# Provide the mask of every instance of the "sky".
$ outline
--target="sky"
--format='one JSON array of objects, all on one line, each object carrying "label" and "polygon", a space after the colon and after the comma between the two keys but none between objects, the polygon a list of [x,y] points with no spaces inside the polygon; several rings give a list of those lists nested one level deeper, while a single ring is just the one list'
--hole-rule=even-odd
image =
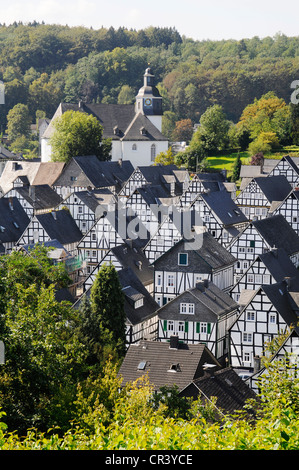
[{"label": "sky", "polygon": [[182,35],[195,40],[213,40],[250,38],[256,36],[262,38],[268,36],[274,37],[278,32],[290,36],[299,36],[298,20],[299,6],[298,0],[283,1],[271,0],[144,0],[28,0],[0,0],[0,23],[9,24],[19,20],[25,23],[35,20],[39,22],[43,21],[48,24],[54,23],[63,25],[92,27],[96,29],[113,26],[114,28],[123,27],[136,30],[144,29],[150,26],[163,27],[173,27]]}]

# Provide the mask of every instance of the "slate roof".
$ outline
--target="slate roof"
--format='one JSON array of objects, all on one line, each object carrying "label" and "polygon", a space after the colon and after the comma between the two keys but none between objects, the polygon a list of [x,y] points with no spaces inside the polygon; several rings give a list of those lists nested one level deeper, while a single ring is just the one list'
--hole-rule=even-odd
[{"label": "slate roof", "polygon": [[57,206],[63,199],[58,195],[56,191],[52,189],[49,185],[43,184],[45,185],[29,186],[25,186],[16,188],[16,191],[36,210],[40,210],[53,208]]},{"label": "slate roof", "polygon": [[156,270],[167,270],[171,271],[173,270],[183,272],[190,272],[190,265],[193,272],[205,272],[210,273],[226,266],[230,266],[236,262],[236,258],[225,248],[208,232],[204,232],[202,235],[202,246],[195,250],[187,250],[189,260],[187,266],[178,266],[178,252],[185,252],[184,247],[184,239],[181,240],[155,260],[153,264]]},{"label": "slate roof", "polygon": [[233,413],[238,410],[242,410],[248,399],[256,399],[257,397],[255,393],[238,375],[231,367],[217,370],[213,373],[208,372],[202,377],[195,380],[185,389],[181,391],[181,396],[188,396],[192,395],[196,400],[200,396],[203,402],[206,402],[213,397],[217,397],[216,405],[217,409],[225,414],[229,413]]},{"label": "slate roof", "polygon": [[278,215],[251,222],[252,226],[256,228],[259,233],[271,247],[283,248],[289,256],[299,251],[299,237],[296,232],[282,215]]},{"label": "slate roof", "polygon": [[[135,106],[127,104],[107,104],[99,103],[93,104],[80,102],[82,104],[62,103],[60,104],[55,113],[50,124],[44,133],[42,138],[50,138],[53,134],[54,129],[52,124],[55,118],[62,116],[63,113],[69,110],[85,112],[92,115],[97,118],[103,128],[103,138],[110,138],[113,140],[160,140],[164,141],[167,139],[162,134],[143,113],[135,114]],[[141,135],[140,130],[141,127],[145,127],[147,131],[147,135]],[[116,128],[118,132],[114,132]]]},{"label": "slate roof", "polygon": [[[180,391],[184,388],[193,380],[204,374],[203,367],[204,363],[215,363],[220,369],[220,364],[204,344],[185,344],[179,343],[178,348],[170,348],[170,343],[166,342],[150,341],[142,341],[138,344],[131,344],[127,352],[119,371],[118,375],[123,378],[123,384],[134,381],[147,374],[150,382],[156,391],[165,385],[170,386],[177,385]],[[145,363],[144,369],[138,369],[139,363]],[[171,369],[172,365],[177,366],[177,371]]]},{"label": "slate roof", "polygon": [[73,157],[64,169],[61,175],[55,182],[55,186],[64,185],[64,176],[74,164],[77,164],[82,173],[81,180],[72,184],[75,186],[92,186],[96,188],[116,186],[119,189],[129,178],[133,172],[134,169],[130,161],[112,162],[111,161],[105,162],[100,161],[94,154],[89,156],[81,156]]},{"label": "slate roof", "polygon": [[292,262],[284,249],[280,248],[281,249],[273,249],[266,253],[262,254],[257,257],[263,262],[274,278],[276,282],[280,282],[286,278],[284,277],[293,277],[299,279],[299,271]]},{"label": "slate roof", "polygon": [[[123,293],[125,297],[125,311],[127,319],[131,325],[135,325],[155,315],[159,307],[157,303],[138,278],[130,267],[117,271],[118,274]],[[136,309],[134,307],[134,301],[141,299],[142,297],[144,300],[144,304],[140,307]]]},{"label": "slate roof", "polygon": [[39,168],[40,162],[34,162],[22,160],[18,162],[11,161],[7,161],[5,165],[4,169],[0,177],[0,187],[5,195],[9,190],[13,188],[14,181],[18,178],[22,176],[26,176],[31,185],[37,173]]},{"label": "slate roof", "polygon": [[80,199],[91,211],[95,213],[99,206],[100,205],[105,206],[116,202],[114,194],[107,188],[103,188],[101,189],[95,189],[88,191],[79,191],[74,193],[78,199]]},{"label": "slate roof", "polygon": [[[159,318],[165,320],[169,319],[174,320],[181,320],[195,322],[207,322],[216,323],[221,315],[224,315],[237,309],[239,306],[228,294],[224,292],[211,282],[207,281],[199,282],[196,287],[187,290],[170,301],[165,305],[159,308],[158,313]],[[195,303],[195,309],[194,314],[180,314],[180,302]]]},{"label": "slate roof", "polygon": [[47,184],[51,187],[55,182],[62,172],[65,166],[65,162],[41,162],[38,167],[37,171],[31,183],[33,185],[40,185]]},{"label": "slate roof", "polygon": [[151,265],[141,249],[135,245],[133,246],[128,242],[118,246],[111,248],[111,252],[118,260],[121,265],[125,268],[130,268],[141,282],[144,286],[152,283],[154,274],[152,265]]},{"label": "slate roof", "polygon": [[200,196],[205,202],[220,221],[224,226],[229,226],[248,222],[247,218],[232,199],[230,194],[226,191],[221,191],[205,193],[201,194]]},{"label": "slate roof", "polygon": [[283,201],[288,195],[292,191],[292,187],[285,176],[281,175],[276,176],[258,177],[254,179],[257,184],[269,202],[271,203],[274,201]]},{"label": "slate roof", "polygon": [[294,278],[290,278],[288,281],[284,280],[281,282],[269,285],[262,285],[262,288],[267,296],[284,320],[288,326],[295,330],[299,334],[298,319],[298,314],[299,306],[298,302],[299,296],[299,279]]},{"label": "slate roof", "polygon": [[24,231],[27,227],[30,222],[30,220],[19,201],[16,197],[10,198],[2,197],[0,200],[0,243],[17,242]]},{"label": "slate roof", "polygon": [[42,214],[37,214],[35,217],[39,222],[46,232],[50,239],[55,239],[59,241],[62,245],[79,242],[83,237],[83,235],[68,210],[60,210]]}]

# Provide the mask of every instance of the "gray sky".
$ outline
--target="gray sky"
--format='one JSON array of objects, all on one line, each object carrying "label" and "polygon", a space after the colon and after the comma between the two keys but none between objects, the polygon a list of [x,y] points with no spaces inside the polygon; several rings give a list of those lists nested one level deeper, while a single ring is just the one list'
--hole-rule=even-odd
[{"label": "gray sky", "polygon": [[95,29],[112,26],[116,28],[121,26],[138,30],[149,26],[166,27],[175,27],[181,35],[201,40],[206,39],[239,39],[244,38],[273,36],[277,33],[282,33],[288,36],[299,36],[298,18],[299,8],[299,2],[293,0],[282,2],[266,0],[154,0],[147,1],[133,0],[37,0],[22,1],[18,0],[0,0],[0,22],[8,24],[17,21],[27,22],[35,20],[72,26],[81,25]]}]

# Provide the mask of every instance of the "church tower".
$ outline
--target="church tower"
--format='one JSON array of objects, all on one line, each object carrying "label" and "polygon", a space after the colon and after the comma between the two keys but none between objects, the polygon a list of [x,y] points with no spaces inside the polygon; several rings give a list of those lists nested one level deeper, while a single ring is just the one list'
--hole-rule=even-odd
[{"label": "church tower", "polygon": [[146,68],[144,76],[144,82],[143,87],[141,87],[136,97],[136,101],[135,110],[136,113],[143,113],[159,130],[161,133],[162,127],[162,98],[158,90],[155,85],[154,80],[154,76],[152,72],[151,68]]}]

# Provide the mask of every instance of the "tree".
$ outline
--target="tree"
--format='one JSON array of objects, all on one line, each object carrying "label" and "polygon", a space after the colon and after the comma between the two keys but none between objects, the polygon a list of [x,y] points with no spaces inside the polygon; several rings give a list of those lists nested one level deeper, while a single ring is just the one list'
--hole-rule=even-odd
[{"label": "tree", "polygon": [[6,412],[9,429],[23,432],[30,427],[36,427],[45,430],[54,425],[68,426],[71,406],[76,393],[77,381],[84,377],[86,370],[85,358],[86,354],[83,344],[79,342],[76,335],[77,321],[77,313],[68,302],[57,302],[55,296],[57,289],[70,283],[63,266],[53,265],[44,248],[38,247],[32,251],[31,256],[25,255],[21,252],[15,252],[1,258],[0,270],[1,274],[0,296],[1,300],[1,316],[0,335],[5,345],[6,359],[0,370],[0,388],[1,406]]},{"label": "tree", "polygon": [[209,107],[201,117],[200,121],[200,125],[194,134],[191,140],[190,145],[191,148],[201,148],[203,153],[209,154],[216,153],[223,150],[228,146],[229,140],[229,134],[230,124],[225,115],[220,105],[216,105]]},{"label": "tree", "polygon": [[19,103],[12,108],[9,112],[7,116],[7,130],[8,140],[11,142],[15,141],[18,138],[22,136],[28,137],[30,135],[30,131],[31,119],[27,105]]},{"label": "tree", "polygon": [[122,291],[117,272],[115,268],[112,264],[108,265],[104,264],[99,271],[91,288],[90,300],[91,304],[91,311],[93,315],[95,315],[97,323],[102,330],[102,331],[111,333],[112,340],[118,353],[121,357],[125,353],[126,341],[126,317],[124,309],[124,295]]},{"label": "tree", "polygon": [[154,165],[167,165],[174,164],[174,156],[172,152],[172,148],[170,146],[166,152],[162,152],[160,153],[156,156]]},{"label": "tree", "polygon": [[62,116],[57,118],[53,123],[54,129],[54,133],[50,140],[52,147],[52,161],[62,161],[66,162],[71,158],[77,156],[82,156],[95,155],[101,160],[105,161],[110,160],[111,140],[102,138],[103,129],[98,120],[93,116],[83,112],[70,110],[65,112]]},{"label": "tree", "polygon": [[276,150],[280,148],[280,146],[278,138],[275,132],[261,132],[258,137],[249,144],[248,148],[248,152],[252,155],[259,153],[267,154],[276,149]]},{"label": "tree", "polygon": [[172,135],[173,136],[173,140],[182,142],[183,141],[189,143],[192,137],[193,133],[193,127],[191,119],[182,119],[184,120],[177,121],[175,125],[175,128]]},{"label": "tree", "polygon": [[118,104],[132,104],[134,101],[135,97],[134,90],[128,85],[123,85],[118,95]]},{"label": "tree", "polygon": [[239,151],[238,153],[234,163],[232,176],[231,180],[234,182],[235,182],[239,179],[240,175],[241,168],[242,164],[241,159]]}]

